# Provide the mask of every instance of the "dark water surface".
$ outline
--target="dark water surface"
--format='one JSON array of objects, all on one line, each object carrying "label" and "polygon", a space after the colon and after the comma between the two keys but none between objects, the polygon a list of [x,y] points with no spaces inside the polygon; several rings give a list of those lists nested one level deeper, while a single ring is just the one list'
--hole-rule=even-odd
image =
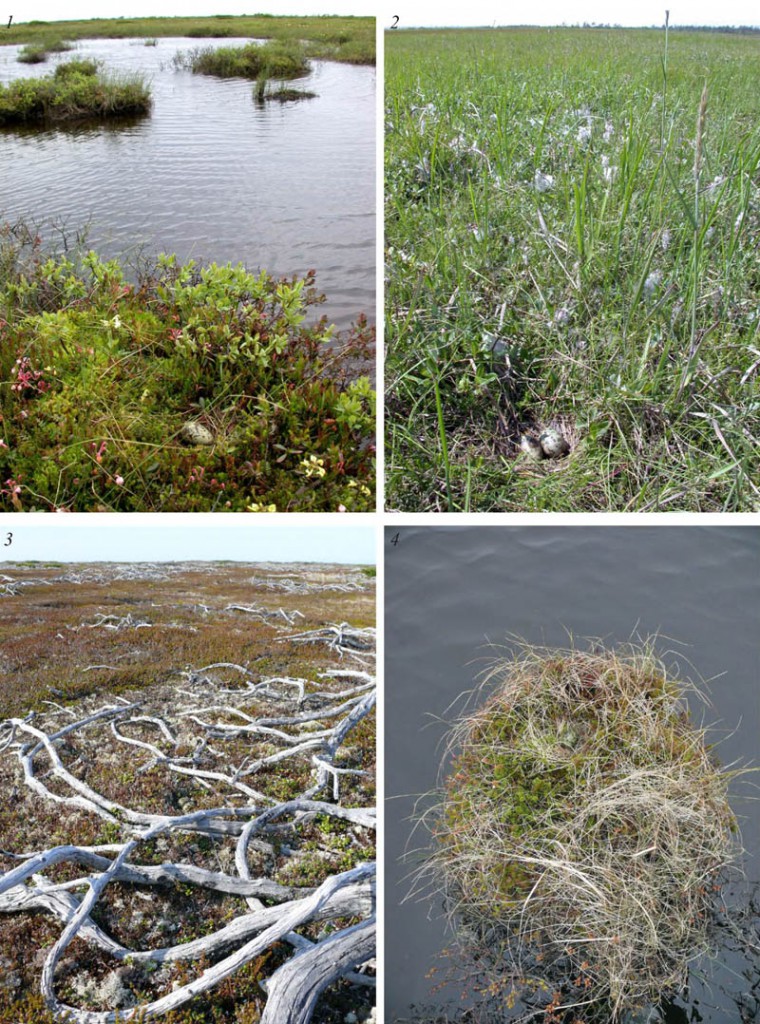
[{"label": "dark water surface", "polygon": [[42,237],[57,238],[50,222],[65,223],[71,236],[89,222],[88,244],[109,258],[135,254],[142,246],[148,254],[176,252],[181,259],[242,262],[251,270],[264,269],[276,277],[317,270],[317,285],[329,300],[320,310],[343,329],[362,311],[375,320],[375,69],[315,60],[312,74],[291,84],[318,94],[317,98],[293,103],[254,103],[251,82],[240,79],[223,80],[174,69],[171,61],[176,52],[200,45],[235,45],[249,40],[204,40],[160,38],[154,48],[139,40],[83,40],[69,53],[53,56],[43,65],[25,65],[15,60],[20,46],[0,46],[0,81],[49,74],[61,60],[91,58],[102,61],[106,71],[143,73],[152,85],[153,109],[148,117],[127,122],[51,129],[0,130],[0,219],[26,218],[43,225]]},{"label": "dark water surface", "polygon": [[[484,649],[485,642],[503,643],[509,632],[537,644],[567,646],[569,629],[576,638],[599,637],[609,644],[660,632],[659,652],[669,665],[681,664],[684,675],[707,678],[713,707],[706,711],[723,762],[760,762],[760,527],[514,527],[390,527],[386,532],[385,749],[386,793],[386,1021],[421,1019],[409,1012],[413,1004],[430,1016],[447,1010],[453,1021],[464,1004],[453,985],[435,994],[426,973],[435,966],[444,974],[447,961],[439,955],[451,940],[438,906],[403,899],[409,890],[408,874],[420,858],[400,862],[408,843],[413,849],[425,843],[423,832],[410,841],[414,798],[435,788],[448,705],[471,686],[493,653]],[[733,997],[749,987],[740,975],[747,963],[726,953],[717,964],[700,964],[708,982],[692,979],[689,997],[666,1017],[668,1022],[703,1021],[707,1024],[738,1024],[741,1018]],[[742,825],[748,882],[760,881],[760,805],[748,798],[754,790],[739,784],[732,803]],[[389,543],[398,532],[398,545]]]}]

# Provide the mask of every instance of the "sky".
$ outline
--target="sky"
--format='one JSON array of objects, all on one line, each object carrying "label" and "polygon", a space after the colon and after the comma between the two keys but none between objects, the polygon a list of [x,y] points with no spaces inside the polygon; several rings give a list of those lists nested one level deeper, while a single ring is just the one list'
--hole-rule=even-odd
[{"label": "sky", "polygon": [[[110,522],[92,523],[92,516],[83,516],[84,521],[60,523],[20,523],[18,517],[4,516],[0,525],[0,574],[3,561],[17,562],[30,560],[68,562],[111,561],[115,562],[148,561],[222,560],[288,562],[319,562],[368,565],[375,563],[375,529],[370,525],[352,525],[337,515],[335,524],[299,526],[291,525],[282,526],[264,516],[246,517],[245,523],[196,521],[185,526],[167,522],[155,525],[131,525],[120,515]],[[9,532],[13,537],[7,545]]]},{"label": "sky", "polygon": [[691,0],[687,3],[670,3],[666,0],[593,0],[534,0],[528,5],[510,5],[489,0],[472,0],[465,4],[444,4],[427,0],[410,0],[398,4],[389,18],[381,14],[381,22],[390,28],[396,13],[399,17],[398,28],[419,26],[466,25],[474,26],[521,24],[550,25],[594,23],[609,23],[630,26],[664,25],[666,7],[670,9],[670,24],[689,25],[747,25],[760,26],[760,4],[755,0],[726,0],[718,5],[712,0]]}]

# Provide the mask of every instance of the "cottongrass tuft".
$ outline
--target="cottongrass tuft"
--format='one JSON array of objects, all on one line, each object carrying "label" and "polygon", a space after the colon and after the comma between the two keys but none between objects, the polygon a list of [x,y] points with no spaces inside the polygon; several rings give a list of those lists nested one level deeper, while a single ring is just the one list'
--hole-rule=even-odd
[{"label": "cottongrass tuft", "polygon": [[523,645],[514,660],[496,662],[484,679],[492,694],[481,707],[466,713],[452,729],[446,755],[453,758],[434,807],[421,817],[435,839],[433,852],[419,871],[416,884],[443,896],[461,942],[490,980],[483,991],[502,994],[508,1008],[520,997],[541,1008],[546,1020],[560,1021],[571,1007],[582,1020],[619,1021],[626,1012],[654,1004],[683,987],[691,961],[711,949],[713,912],[723,873],[740,853],[736,822],[727,799],[728,784],[739,772],[720,769],[711,755],[704,731],[691,722],[685,698],[692,685],[670,677],[649,643],[610,650],[552,650]]}]

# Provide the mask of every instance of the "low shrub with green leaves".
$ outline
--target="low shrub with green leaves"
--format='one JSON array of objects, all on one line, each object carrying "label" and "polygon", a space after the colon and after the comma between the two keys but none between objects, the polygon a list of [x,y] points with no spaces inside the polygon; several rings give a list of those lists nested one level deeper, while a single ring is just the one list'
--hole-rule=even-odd
[{"label": "low shrub with green leaves", "polygon": [[131,285],[116,261],[105,262],[92,252],[80,258],[44,255],[37,237],[20,244],[17,231],[7,226],[0,234],[0,509],[23,511],[367,511],[374,507],[374,392],[368,377],[357,375],[357,365],[369,359],[374,333],[361,318],[339,345],[324,317],[314,324],[306,319],[310,307],[320,302],[312,272],[303,279],[279,280],[235,266],[179,264],[174,256],[160,256],[156,268]]},{"label": "low shrub with green leaves", "polygon": [[141,76],[108,77],[98,74],[98,64],[90,59],[59,64],[52,76],[41,78],[17,79],[6,85],[0,85],[0,126],[42,122],[59,122],[148,114],[151,106],[150,88]]}]

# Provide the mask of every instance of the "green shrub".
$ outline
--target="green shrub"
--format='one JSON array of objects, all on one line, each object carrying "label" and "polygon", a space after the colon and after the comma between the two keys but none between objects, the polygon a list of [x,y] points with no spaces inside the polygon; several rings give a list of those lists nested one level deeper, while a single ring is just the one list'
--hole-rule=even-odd
[{"label": "green shrub", "polygon": [[312,276],[288,281],[248,273],[242,266],[179,266],[174,257],[162,257],[153,273],[138,286],[126,283],[120,266],[90,253],[79,261],[66,257],[46,258],[34,238],[24,252],[7,226],[0,242],[0,508],[21,510],[310,511],[368,511],[374,506],[374,394],[368,377],[356,376],[356,358],[367,359],[373,332],[360,320],[340,352],[332,344],[332,330],[323,319],[311,326],[305,322],[309,307],[320,301]]}]

